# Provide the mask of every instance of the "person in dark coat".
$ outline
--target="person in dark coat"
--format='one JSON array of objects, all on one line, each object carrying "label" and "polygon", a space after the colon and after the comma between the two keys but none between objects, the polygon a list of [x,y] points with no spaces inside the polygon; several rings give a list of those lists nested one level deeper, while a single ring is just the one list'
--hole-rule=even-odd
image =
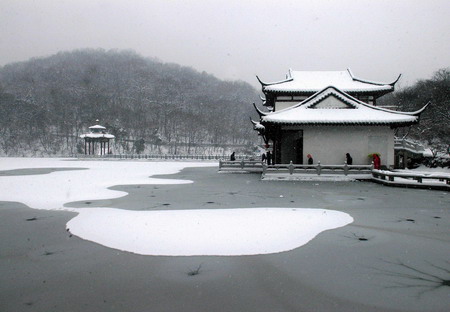
[{"label": "person in dark coat", "polygon": [[347,165],[352,165],[353,161],[351,155],[348,153],[346,153],[346,161]]},{"label": "person in dark coat", "polygon": [[267,163],[268,165],[272,165],[272,155],[270,151],[268,151],[267,154]]},{"label": "person in dark coat", "polygon": [[307,154],[308,161],[308,165],[312,165],[313,163],[313,159],[311,154]]},{"label": "person in dark coat", "polygon": [[231,162],[232,161],[235,161],[236,160],[235,156],[235,152],[233,152],[230,157]]}]

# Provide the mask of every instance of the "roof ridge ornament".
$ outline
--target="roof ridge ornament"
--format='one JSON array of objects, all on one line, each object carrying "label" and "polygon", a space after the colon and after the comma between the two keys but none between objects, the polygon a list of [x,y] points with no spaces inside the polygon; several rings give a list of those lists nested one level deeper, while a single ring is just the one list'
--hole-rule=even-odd
[{"label": "roof ridge ornament", "polygon": [[288,72],[286,76],[286,79],[292,79],[292,70],[293,72],[292,68],[289,68]]},{"label": "roof ridge ornament", "polygon": [[260,94],[260,98],[264,106],[265,102],[266,104],[267,99],[265,98],[263,98]]}]

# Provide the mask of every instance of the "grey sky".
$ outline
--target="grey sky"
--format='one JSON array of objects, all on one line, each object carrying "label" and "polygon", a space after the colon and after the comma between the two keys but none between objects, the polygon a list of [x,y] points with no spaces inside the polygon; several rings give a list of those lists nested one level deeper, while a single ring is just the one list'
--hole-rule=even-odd
[{"label": "grey sky", "polygon": [[80,48],[131,49],[143,56],[157,58],[165,62],[173,62],[212,74],[222,79],[243,80],[257,86],[256,73],[265,81],[281,80],[290,67],[295,70],[344,70],[349,67],[357,77],[386,82],[394,80],[400,72],[403,76],[399,86],[410,85],[418,79],[431,77],[432,73],[438,69],[450,66],[450,0],[409,1],[395,0],[333,0],[297,1],[279,0],[220,0],[216,1],[196,0],[37,0],[0,0],[0,65]]}]

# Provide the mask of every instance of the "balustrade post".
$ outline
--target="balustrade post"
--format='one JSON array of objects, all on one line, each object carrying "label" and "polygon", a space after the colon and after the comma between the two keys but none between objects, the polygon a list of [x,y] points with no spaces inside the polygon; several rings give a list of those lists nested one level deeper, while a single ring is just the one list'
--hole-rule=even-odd
[{"label": "balustrade post", "polygon": [[346,160],[344,163],[344,175],[347,176],[348,174],[348,169],[349,171],[348,165]]},{"label": "balustrade post", "polygon": [[294,166],[292,160],[291,160],[289,164],[288,170],[289,168],[289,174],[292,175],[294,171]]}]

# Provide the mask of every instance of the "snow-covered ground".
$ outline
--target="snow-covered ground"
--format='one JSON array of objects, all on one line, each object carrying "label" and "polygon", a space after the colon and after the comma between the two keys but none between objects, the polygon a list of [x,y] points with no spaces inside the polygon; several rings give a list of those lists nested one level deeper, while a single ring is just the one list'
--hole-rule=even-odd
[{"label": "snow-covered ground", "polygon": [[[82,161],[40,158],[0,158],[0,169],[4,174],[0,176],[0,201],[11,201],[22,202],[31,208],[51,210],[65,210],[79,213],[67,225],[71,233],[83,238],[109,247],[139,254],[152,255],[247,255],[275,253],[294,249],[305,244],[323,231],[344,226],[354,221],[351,216],[343,212],[321,209],[291,208],[213,209],[142,211],[133,211],[102,207],[78,208],[66,208],[64,203],[86,200],[108,199],[126,196],[125,192],[115,191],[107,188],[115,185],[146,184],[173,184],[196,183],[188,180],[158,179],[149,176],[175,173],[188,167],[218,166],[214,163],[173,162],[105,161]],[[61,169],[44,175],[38,170],[44,168]],[[6,176],[5,170],[30,169],[31,171],[12,172]]]},{"label": "snow-covered ground", "polygon": [[450,174],[450,168],[444,168],[440,167],[432,168],[422,165],[415,169],[407,169],[403,170],[406,172],[419,173],[425,173],[446,174]]}]

